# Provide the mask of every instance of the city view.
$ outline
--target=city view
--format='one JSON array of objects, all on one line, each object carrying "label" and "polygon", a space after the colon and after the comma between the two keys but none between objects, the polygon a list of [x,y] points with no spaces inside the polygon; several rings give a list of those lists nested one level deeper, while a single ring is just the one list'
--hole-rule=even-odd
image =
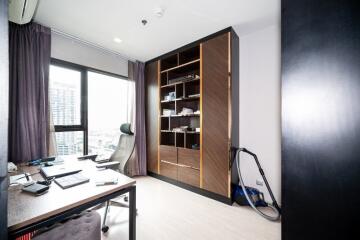
[{"label": "city view", "polygon": [[[97,73],[92,72],[88,72],[88,154],[98,154],[102,158],[108,158],[114,151],[118,143],[120,132],[120,125],[128,121],[130,112],[128,108],[129,104],[132,99],[134,88],[134,84],[126,80]],[[81,76],[80,72],[54,66],[50,67],[50,103],[54,125],[81,125]],[[82,155],[84,147],[84,131],[67,131],[65,132],[56,132],[57,155]]]}]

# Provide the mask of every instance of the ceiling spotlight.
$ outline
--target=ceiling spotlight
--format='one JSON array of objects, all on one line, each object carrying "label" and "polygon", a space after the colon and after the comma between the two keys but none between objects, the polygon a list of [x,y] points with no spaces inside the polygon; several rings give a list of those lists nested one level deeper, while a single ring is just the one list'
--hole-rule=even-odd
[{"label": "ceiling spotlight", "polygon": [[117,43],[121,43],[122,41],[120,38],[116,37],[112,40]]},{"label": "ceiling spotlight", "polygon": [[144,26],[147,24],[147,20],[146,19],[142,19],[141,22]]}]

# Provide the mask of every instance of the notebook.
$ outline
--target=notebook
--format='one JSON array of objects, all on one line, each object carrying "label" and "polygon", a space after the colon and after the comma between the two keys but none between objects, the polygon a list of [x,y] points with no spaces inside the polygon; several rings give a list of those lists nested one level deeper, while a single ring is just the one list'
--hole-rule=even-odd
[{"label": "notebook", "polygon": [[89,178],[88,178],[84,176],[80,173],[75,173],[77,174],[74,174],[58,178],[57,177],[54,181],[62,188],[65,189],[82,184],[88,182],[89,182]]}]

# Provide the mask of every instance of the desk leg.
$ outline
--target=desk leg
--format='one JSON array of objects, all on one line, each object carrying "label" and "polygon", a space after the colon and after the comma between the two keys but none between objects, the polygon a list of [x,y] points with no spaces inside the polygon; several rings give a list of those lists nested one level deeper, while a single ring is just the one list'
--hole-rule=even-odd
[{"label": "desk leg", "polygon": [[130,197],[129,206],[129,240],[136,240],[136,186],[132,186],[129,192],[129,199]]}]

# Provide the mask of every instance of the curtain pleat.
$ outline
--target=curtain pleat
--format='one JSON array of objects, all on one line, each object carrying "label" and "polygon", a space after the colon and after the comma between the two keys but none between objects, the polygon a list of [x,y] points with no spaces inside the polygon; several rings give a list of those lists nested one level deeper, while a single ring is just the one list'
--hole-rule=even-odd
[{"label": "curtain pleat", "polygon": [[10,22],[9,27],[9,67],[10,95],[9,135],[9,161],[19,163],[47,156],[49,144],[48,138],[49,132],[48,92],[51,39],[51,31],[50,29],[35,23],[31,23],[24,25],[18,25]]},{"label": "curtain pleat", "polygon": [[135,138],[135,152],[130,162],[129,168],[133,176],[138,175],[147,175],[146,144],[145,114],[145,85],[144,72],[145,64],[139,61],[133,62],[129,61],[129,68],[128,66],[129,73],[128,75],[129,79],[135,81],[135,106],[134,110],[135,116],[135,124],[134,128]]}]

